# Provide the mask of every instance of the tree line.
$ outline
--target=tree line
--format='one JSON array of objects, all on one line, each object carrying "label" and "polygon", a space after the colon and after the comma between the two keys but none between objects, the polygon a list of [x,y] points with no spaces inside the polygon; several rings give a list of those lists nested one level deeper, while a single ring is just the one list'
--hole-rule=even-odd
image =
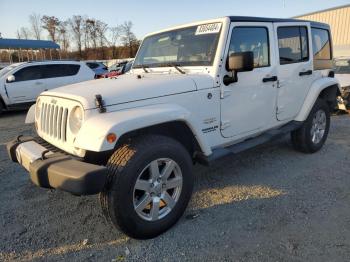
[{"label": "tree line", "polygon": [[120,25],[110,26],[101,20],[86,16],[74,15],[70,18],[66,20],[61,20],[54,16],[42,15],[34,13],[28,17],[29,27],[22,27],[17,30],[16,35],[18,39],[34,39],[39,40],[48,39],[60,45],[61,49],[61,55],[63,58],[82,59],[110,59],[134,57],[138,49],[140,42],[132,31],[134,24],[130,21],[126,21]]}]

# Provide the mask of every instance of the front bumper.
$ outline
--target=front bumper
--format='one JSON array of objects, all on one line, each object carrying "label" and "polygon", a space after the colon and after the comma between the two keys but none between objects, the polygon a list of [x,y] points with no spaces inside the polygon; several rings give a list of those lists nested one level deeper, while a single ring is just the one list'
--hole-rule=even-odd
[{"label": "front bumper", "polygon": [[9,157],[13,162],[17,162],[29,171],[30,177],[33,183],[44,188],[54,188],[69,192],[76,195],[89,195],[96,194],[102,191],[106,181],[107,173],[106,167],[95,165],[78,160],[71,156],[60,153],[54,153],[36,142],[35,138],[31,137],[20,137],[7,143],[7,150]]}]

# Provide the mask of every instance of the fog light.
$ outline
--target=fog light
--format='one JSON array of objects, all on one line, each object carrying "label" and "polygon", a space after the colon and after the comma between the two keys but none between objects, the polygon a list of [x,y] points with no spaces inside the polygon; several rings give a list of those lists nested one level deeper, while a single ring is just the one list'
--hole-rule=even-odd
[{"label": "fog light", "polygon": [[115,142],[117,138],[116,134],[112,133],[108,134],[106,138],[108,143],[112,143],[111,144]]}]

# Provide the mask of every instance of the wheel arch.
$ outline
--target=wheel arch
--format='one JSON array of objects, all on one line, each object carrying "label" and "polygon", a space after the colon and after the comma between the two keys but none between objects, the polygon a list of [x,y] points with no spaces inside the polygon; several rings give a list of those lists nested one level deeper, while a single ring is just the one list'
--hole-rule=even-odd
[{"label": "wheel arch", "polygon": [[337,96],[340,94],[340,86],[337,80],[333,78],[325,77],[327,78],[322,78],[317,80],[312,84],[302,107],[295,119],[297,121],[305,121],[309,114],[313,106],[318,98],[321,98],[325,100],[329,106],[331,111],[335,110]]},{"label": "wheel arch", "polygon": [[192,158],[195,158],[197,153],[201,152],[202,154],[202,149],[196,137],[191,129],[185,121],[177,120],[145,127],[139,129],[133,130],[124,134],[120,137],[117,145],[135,137],[149,134],[153,134],[166,136],[170,137],[179,142],[184,146],[189,153]]}]

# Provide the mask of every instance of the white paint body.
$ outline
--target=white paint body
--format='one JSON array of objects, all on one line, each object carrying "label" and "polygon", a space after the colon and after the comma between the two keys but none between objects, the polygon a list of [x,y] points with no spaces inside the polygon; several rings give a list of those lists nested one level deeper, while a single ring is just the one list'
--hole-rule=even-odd
[{"label": "white paint body", "polygon": [[[94,79],[94,73],[85,63],[74,61],[43,61],[41,62],[30,62],[18,63],[13,69],[9,71],[0,78],[0,95],[6,106],[15,106],[19,104],[35,102],[37,98],[42,92],[56,88],[62,86]],[[25,68],[36,66],[54,65],[55,64],[60,64],[79,65],[80,67],[79,71],[75,75],[69,76],[46,78],[24,81],[16,81],[8,83],[7,80],[8,77]]]},{"label": "white paint body", "polygon": [[[338,83],[335,79],[327,77],[329,70],[314,71],[313,75],[300,78],[298,72],[313,69],[312,56],[308,62],[295,64],[284,67],[279,65],[276,29],[280,24],[254,22],[233,22],[228,18],[222,18],[170,28],[164,31],[195,25],[218,22],[222,24],[220,37],[214,62],[212,66],[185,66],[180,68],[187,73],[182,75],[172,67],[148,68],[149,73],[145,73],[143,69],[133,69],[130,74],[122,76],[117,79],[104,79],[75,84],[55,89],[41,94],[39,102],[55,100],[56,104],[70,110],[76,105],[84,109],[84,119],[80,131],[74,135],[67,126],[67,141],[64,142],[50,135],[46,135],[38,128],[38,134],[50,143],[74,155],[83,156],[87,150],[97,152],[111,150],[115,147],[115,143],[109,144],[106,139],[107,134],[114,133],[119,137],[131,131],[163,123],[174,121],[182,121],[191,129],[199,144],[204,155],[209,156],[214,149],[237,143],[248,138],[256,136],[270,129],[279,127],[293,120],[304,121],[307,117],[320,92],[327,87]],[[267,27],[269,31],[270,47],[270,66],[262,68],[257,68],[250,72],[238,73],[238,82],[225,86],[222,78],[229,73],[225,68],[225,63],[232,29],[237,26],[260,26]],[[95,94],[100,94],[106,106],[106,112],[100,114],[95,104]],[[281,79],[281,83],[275,82],[262,83],[262,79],[276,74]],[[302,25],[307,27],[310,33],[310,24],[306,22],[297,23],[283,23],[283,26],[294,25]],[[311,38],[309,34],[309,52],[312,54]],[[36,117],[37,125],[41,126],[41,118]],[[214,132],[203,132],[209,128],[214,128]],[[35,120],[33,115],[27,119]],[[141,80],[136,76],[141,75]],[[293,83],[298,83],[297,88]]]}]

